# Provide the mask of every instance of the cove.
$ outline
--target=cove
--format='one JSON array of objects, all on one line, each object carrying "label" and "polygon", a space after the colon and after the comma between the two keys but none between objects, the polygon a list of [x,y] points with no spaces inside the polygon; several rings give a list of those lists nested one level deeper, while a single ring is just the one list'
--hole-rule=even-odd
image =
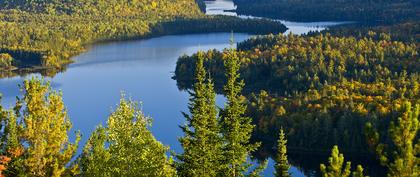
[{"label": "cove", "polygon": [[[173,35],[135,41],[117,42],[93,45],[87,52],[73,58],[75,62],[69,66],[65,72],[59,73],[52,78],[45,78],[51,82],[53,88],[63,92],[63,98],[68,110],[69,116],[73,126],[73,131],[81,130],[82,137],[79,150],[83,147],[90,134],[98,124],[104,124],[113,107],[118,103],[122,91],[128,97],[142,102],[141,107],[145,114],[153,118],[152,132],[156,138],[164,144],[170,146],[171,150],[178,152],[182,150],[178,141],[178,137],[182,136],[182,131],[178,126],[184,124],[184,119],[180,111],[187,111],[188,100],[189,96],[187,92],[178,90],[175,80],[171,79],[178,57],[185,54],[190,55],[200,50],[216,49],[221,50],[229,46],[230,33],[212,33],[206,34]],[[0,79],[0,93],[3,93],[2,105],[9,107],[14,105],[16,96],[20,94],[18,85],[28,78],[39,76],[39,74],[31,74],[31,75]],[[301,34],[313,30],[323,30],[326,26],[336,24],[335,22],[319,23],[297,23],[284,21],[290,32]],[[224,12],[234,5],[232,1],[222,0],[207,2],[208,14],[236,15],[234,12]],[[234,33],[235,42],[241,42],[251,36],[247,34]],[[271,160],[263,176],[273,176],[273,164]],[[304,176],[301,170],[294,167],[292,170],[293,176]],[[224,97],[219,95],[217,101],[219,106],[223,106]],[[74,135],[72,131],[70,136],[74,142]]]}]

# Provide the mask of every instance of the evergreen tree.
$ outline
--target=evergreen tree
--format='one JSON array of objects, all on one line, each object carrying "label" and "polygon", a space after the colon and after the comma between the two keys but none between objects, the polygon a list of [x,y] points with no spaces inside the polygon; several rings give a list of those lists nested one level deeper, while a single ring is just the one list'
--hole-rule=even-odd
[{"label": "evergreen tree", "polygon": [[323,177],[348,177],[352,174],[353,177],[365,177],[363,174],[363,167],[360,165],[358,165],[356,171],[352,173],[351,170],[351,162],[346,162],[345,166],[343,166],[344,164],[344,155],[339,152],[338,146],[334,146],[332,150],[331,157],[329,157],[329,164],[330,165],[326,166],[323,164],[320,165],[320,169]]},{"label": "evergreen tree", "polygon": [[358,165],[356,169],[357,170],[352,173],[353,177],[365,177],[363,171],[363,167],[360,165]]},{"label": "evergreen tree", "polygon": [[223,175],[220,171],[224,168],[221,162],[222,158],[222,138],[220,132],[219,121],[217,117],[217,110],[215,102],[215,93],[211,79],[206,80],[206,72],[204,66],[204,57],[202,51],[198,55],[196,69],[196,81],[194,85],[194,91],[190,93],[191,95],[189,108],[191,115],[184,113],[187,122],[186,125],[181,127],[185,134],[180,140],[179,140],[184,150],[183,154],[178,154],[177,157],[179,161],[177,165],[178,172],[180,176],[203,176],[201,177]]},{"label": "evergreen tree", "polygon": [[266,168],[268,163],[268,160],[263,160],[265,161],[259,162],[259,163],[256,167],[256,168],[251,171],[249,175],[245,175],[248,177],[261,177],[263,176],[262,173]]},{"label": "evergreen tree", "polygon": [[275,169],[276,170],[275,175],[277,177],[289,177],[291,176],[289,172],[290,166],[287,159],[287,140],[284,133],[283,128],[280,129],[280,130],[277,148],[277,153]]},{"label": "evergreen tree", "polygon": [[20,137],[19,136],[19,129],[16,115],[11,111],[10,110],[7,114],[7,120],[5,130],[4,132],[6,136],[4,137],[5,139],[6,144],[5,150],[6,152],[10,152],[17,148],[22,148],[22,147],[19,141]]},{"label": "evergreen tree", "polygon": [[[258,144],[250,144],[250,140],[251,134],[254,128],[252,124],[252,118],[245,116],[246,106],[245,100],[241,93],[245,83],[240,78],[239,70],[240,68],[240,60],[233,48],[230,48],[225,54],[224,59],[224,63],[226,70],[227,83],[224,87],[224,92],[227,99],[227,102],[224,109],[221,114],[222,119],[221,123],[223,136],[226,143],[224,150],[225,162],[229,166],[224,173],[230,176],[244,176],[244,173],[247,172],[250,165],[247,160],[251,152],[253,152],[258,146]],[[233,45],[233,36],[231,40],[231,45]]]},{"label": "evergreen tree", "polygon": [[330,165],[326,166],[323,164],[320,165],[320,169],[323,177],[346,177],[350,176],[351,172],[351,164],[350,162],[346,162],[345,166],[343,168],[344,162],[344,158],[343,154],[339,153],[339,150],[337,146],[334,146],[332,150],[331,157],[329,157],[329,164]]},{"label": "evergreen tree", "polygon": [[[15,144],[16,141],[14,141],[16,136],[9,137],[11,136],[9,135],[13,135],[15,134],[8,133],[11,128],[12,131],[16,129],[13,126],[17,124],[10,124],[7,122],[13,122],[15,116],[11,117],[8,116],[8,112],[4,110],[3,109],[1,105],[0,106],[0,129],[4,129],[2,128],[5,127],[4,131],[1,131],[0,152],[0,176],[5,176],[5,175],[4,171],[7,170],[8,167],[7,167],[11,160],[12,160],[9,155],[8,151],[9,149],[8,142],[10,138],[13,141],[12,144]],[[8,128],[8,125],[13,125],[11,126],[13,127]],[[1,100],[1,93],[0,95],[0,102]]]},{"label": "evergreen tree", "polygon": [[[388,168],[388,176],[393,177],[397,176],[402,177],[420,176],[420,142],[417,137],[419,128],[419,117],[420,107],[419,103],[414,106],[409,102],[405,102],[401,107],[396,106],[395,111],[397,115],[395,119],[391,121],[388,132],[390,138],[392,142],[392,146],[387,145],[383,144],[377,144],[376,150],[380,158],[381,163]],[[379,138],[379,133],[376,132],[371,134],[376,136],[370,136],[374,139],[377,143]],[[372,129],[372,124],[367,124],[368,129]]]},{"label": "evergreen tree", "polygon": [[99,126],[90,138],[84,149],[82,157],[80,162],[82,171],[82,175],[87,176],[175,176],[175,171],[171,166],[171,161],[167,159],[166,154],[168,148],[164,146],[158,141],[154,137],[148,128],[151,124],[151,119],[145,116],[138,108],[137,104],[122,98],[117,109],[110,116],[107,122],[107,127],[103,127]]}]

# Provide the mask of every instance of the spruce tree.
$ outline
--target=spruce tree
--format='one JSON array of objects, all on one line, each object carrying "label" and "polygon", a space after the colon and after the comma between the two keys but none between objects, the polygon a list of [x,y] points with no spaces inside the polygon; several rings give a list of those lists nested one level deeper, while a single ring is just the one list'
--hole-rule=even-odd
[{"label": "spruce tree", "polygon": [[[221,121],[222,131],[225,142],[224,153],[225,159],[224,161],[228,166],[224,173],[230,176],[244,176],[250,166],[248,160],[250,153],[254,151],[259,145],[250,143],[251,134],[254,128],[252,124],[252,118],[245,116],[246,104],[242,95],[241,94],[244,84],[243,80],[240,80],[240,76],[239,72],[240,66],[240,60],[233,48],[231,48],[224,53],[224,63],[226,70],[227,83],[224,87],[224,92],[227,99],[227,102],[224,109],[221,114]],[[231,39],[231,44],[233,43],[233,39]]]},{"label": "spruce tree", "polygon": [[211,79],[206,79],[206,72],[204,66],[204,56],[202,52],[199,52],[197,56],[196,67],[196,79],[193,92],[191,92],[190,105],[189,104],[190,115],[183,113],[186,119],[187,124],[181,127],[185,135],[179,139],[184,151],[182,154],[178,154],[177,171],[180,176],[203,176],[201,177],[223,175],[221,171],[223,169],[221,161],[222,161],[222,138],[220,132],[219,121],[217,115],[217,110],[215,102],[215,95],[216,97]]},{"label": "spruce tree", "polygon": [[[388,176],[392,177],[396,176],[403,177],[420,176],[420,142],[417,137],[420,126],[419,121],[420,104],[413,105],[408,101],[399,106],[394,107],[394,117],[390,124],[388,132],[388,136],[391,140],[392,144],[387,144],[377,143],[376,150],[382,165],[386,166],[388,169]],[[379,134],[376,130],[372,130],[372,124],[367,124],[368,133],[374,142],[379,142]]]},{"label": "spruce tree", "polygon": [[275,176],[278,177],[289,177],[291,176],[289,172],[290,166],[288,162],[287,155],[287,140],[284,133],[283,128],[280,129],[280,130],[277,148],[277,153],[275,169]]},{"label": "spruce tree", "polygon": [[154,138],[149,129],[152,120],[144,115],[135,102],[126,100],[125,98],[121,98],[120,102],[117,108],[109,117],[106,127],[99,126],[90,138],[84,149],[80,164],[83,176],[155,176],[159,177],[174,176],[176,171],[171,167],[171,161],[167,159],[166,153],[169,149]]}]

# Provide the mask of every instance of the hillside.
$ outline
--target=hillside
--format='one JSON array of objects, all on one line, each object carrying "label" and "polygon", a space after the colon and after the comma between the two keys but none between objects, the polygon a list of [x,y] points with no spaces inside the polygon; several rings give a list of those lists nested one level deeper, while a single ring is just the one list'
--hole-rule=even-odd
[{"label": "hillside", "polygon": [[[420,103],[419,84],[420,61],[417,48],[415,43],[406,43],[395,41],[385,34],[377,34],[370,32],[368,37],[363,38],[330,36],[330,34],[309,36],[281,35],[271,35],[252,38],[244,42],[238,44],[237,54],[241,61],[241,76],[244,80],[246,96],[248,100],[248,115],[253,118],[257,126],[255,134],[256,141],[262,141],[269,153],[273,153],[270,149],[274,146],[277,136],[272,133],[283,127],[289,130],[288,137],[290,149],[306,152],[327,152],[331,146],[338,144],[345,152],[358,153],[369,153],[366,137],[363,133],[366,122],[374,122],[381,131],[385,131],[390,118],[395,110],[406,100],[416,104]],[[222,66],[227,52],[209,51],[205,54],[208,59],[205,64],[214,79],[216,89],[220,92],[226,80]],[[181,57],[178,61],[175,76],[178,86],[182,89],[190,88],[193,81],[194,66],[197,55]]]},{"label": "hillside", "polygon": [[[85,51],[87,45],[97,42],[115,40],[123,40],[149,37],[158,35],[187,33],[200,31],[213,32],[225,31],[225,32],[246,30],[245,32],[265,33],[272,32],[282,32],[287,29],[279,23],[270,21],[249,20],[225,17],[207,17],[202,13],[194,0],[117,0],[105,1],[83,0],[72,1],[64,0],[34,1],[18,0],[2,0],[0,12],[0,53],[10,54],[14,59],[13,65],[19,68],[41,68],[46,75],[52,75],[62,69],[66,64],[71,62],[70,57]],[[256,28],[260,26],[266,26],[267,28]]]},{"label": "hillside", "polygon": [[41,1],[3,0],[0,12],[0,47],[0,53],[10,53],[14,58],[18,59],[15,63],[19,66],[43,64],[42,66],[49,67],[53,66],[58,67],[62,64],[68,62],[69,57],[79,53],[85,49],[85,45],[96,41],[107,40],[112,40],[144,36],[151,32],[151,26],[160,21],[166,21],[180,17],[185,18],[198,17],[203,16],[193,0],[188,1],[182,0],[160,1],[127,1],[123,0],[103,1],[82,0],[78,1],[55,0]]},{"label": "hillside", "polygon": [[149,17],[182,16],[189,15],[196,15],[199,13],[195,1],[189,0],[188,1],[182,0],[172,0],[168,1],[158,0],[105,0],[77,0],[73,1],[63,0],[37,0],[33,1],[21,0],[4,0],[0,2],[2,5],[3,9],[17,9],[28,12],[35,13],[57,14],[61,15],[63,14],[81,16],[81,15],[86,16],[86,15],[93,16],[115,16],[126,17],[135,16],[139,17],[140,15],[144,18]]},{"label": "hillside", "polygon": [[237,6],[237,12],[241,14],[245,14],[284,19],[295,21],[355,21],[365,23],[377,23],[386,24],[418,20],[418,15],[420,12],[420,6],[417,0],[371,0],[369,1],[357,0],[287,0],[233,0]]}]

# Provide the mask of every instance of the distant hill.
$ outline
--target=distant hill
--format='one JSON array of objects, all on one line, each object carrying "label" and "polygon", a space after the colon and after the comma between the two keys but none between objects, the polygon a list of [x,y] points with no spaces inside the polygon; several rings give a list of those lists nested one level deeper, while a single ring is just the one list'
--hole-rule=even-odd
[{"label": "distant hill", "polygon": [[133,16],[140,15],[147,16],[150,14],[156,14],[160,13],[181,15],[186,14],[197,14],[199,10],[194,0],[0,0],[1,8],[4,9],[17,9],[33,13],[61,14],[76,15],[96,15],[119,16]]},{"label": "distant hill", "polygon": [[329,21],[334,20],[347,21],[351,21],[383,23],[395,23],[395,22],[419,20],[420,12],[420,4],[418,0],[234,0],[237,6],[237,12],[241,14],[245,14],[268,17],[285,19],[295,21]]}]

